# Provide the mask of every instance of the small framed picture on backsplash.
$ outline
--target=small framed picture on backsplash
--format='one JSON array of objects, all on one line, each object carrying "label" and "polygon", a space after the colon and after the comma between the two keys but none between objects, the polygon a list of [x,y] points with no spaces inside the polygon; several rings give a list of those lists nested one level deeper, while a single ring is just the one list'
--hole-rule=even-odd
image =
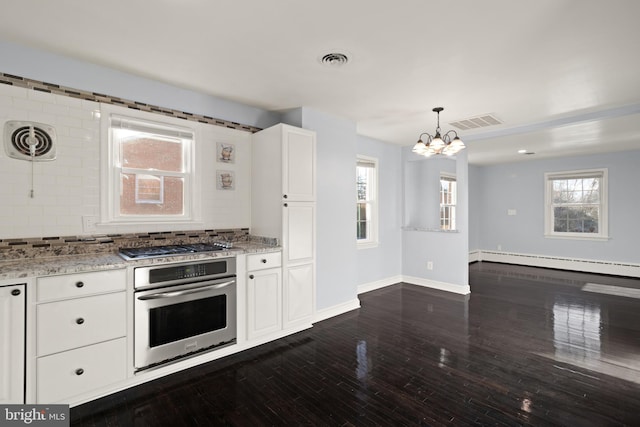
[{"label": "small framed picture on backsplash", "polygon": [[234,144],[218,142],[217,147],[217,161],[224,163],[235,163],[235,148]]},{"label": "small framed picture on backsplash", "polygon": [[216,172],[217,180],[217,189],[222,190],[235,190],[235,176],[233,171],[219,170]]}]

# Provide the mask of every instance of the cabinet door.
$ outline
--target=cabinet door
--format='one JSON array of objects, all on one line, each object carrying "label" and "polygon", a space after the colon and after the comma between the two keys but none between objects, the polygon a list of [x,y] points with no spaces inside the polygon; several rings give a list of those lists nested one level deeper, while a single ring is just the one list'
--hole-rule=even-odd
[{"label": "cabinet door", "polygon": [[284,328],[299,322],[312,322],[315,297],[314,276],[314,263],[294,266],[290,266],[287,271],[283,286],[284,296]]},{"label": "cabinet door", "polygon": [[248,329],[247,331],[248,339],[252,339],[264,335],[282,330],[282,280],[280,268],[275,268],[248,272],[247,288],[248,306]]},{"label": "cabinet door", "polygon": [[296,202],[292,203],[286,203],[283,214],[283,230],[284,228],[283,243],[284,250],[283,254],[286,264],[306,263],[314,261],[315,255],[315,203],[311,202]]},{"label": "cabinet door", "polygon": [[283,144],[283,191],[285,198],[289,201],[315,201],[315,133],[307,130],[291,127],[284,127]]},{"label": "cabinet door", "polygon": [[25,284],[12,286],[0,287],[0,404],[20,404],[24,403],[25,323]]}]

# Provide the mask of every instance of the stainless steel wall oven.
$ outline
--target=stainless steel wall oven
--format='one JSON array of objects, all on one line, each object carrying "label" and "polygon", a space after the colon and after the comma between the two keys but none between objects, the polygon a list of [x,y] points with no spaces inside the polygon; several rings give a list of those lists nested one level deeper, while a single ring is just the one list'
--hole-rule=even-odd
[{"label": "stainless steel wall oven", "polygon": [[202,261],[159,265],[135,268],[134,273],[135,302],[134,303],[135,324],[134,349],[134,363],[136,370],[144,369],[213,348],[233,344],[236,340],[236,261],[234,257]]}]

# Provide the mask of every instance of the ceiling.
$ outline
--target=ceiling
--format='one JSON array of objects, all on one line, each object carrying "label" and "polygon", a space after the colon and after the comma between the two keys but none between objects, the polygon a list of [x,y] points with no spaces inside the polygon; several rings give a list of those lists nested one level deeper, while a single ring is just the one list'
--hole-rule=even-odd
[{"label": "ceiling", "polygon": [[[304,106],[356,121],[359,134],[406,146],[413,145],[421,131],[435,132],[436,117],[431,108],[443,105],[442,130],[455,129],[448,123],[490,113],[504,124],[458,132],[467,145],[470,164],[489,164],[586,153],[640,149],[640,58],[638,54],[640,2],[636,0],[537,0],[533,3],[509,0],[464,0],[450,1],[416,0],[381,1],[361,0],[244,0],[112,0],[105,2],[82,0],[11,0],[0,17],[0,38],[270,110],[284,110]],[[321,65],[319,58],[334,51],[348,55],[349,62],[341,67]],[[520,148],[537,153],[528,157],[516,153]]]}]

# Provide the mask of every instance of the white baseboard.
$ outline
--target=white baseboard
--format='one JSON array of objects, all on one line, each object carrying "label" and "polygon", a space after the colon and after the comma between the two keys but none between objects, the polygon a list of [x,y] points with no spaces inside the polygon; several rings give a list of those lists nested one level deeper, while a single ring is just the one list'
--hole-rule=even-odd
[{"label": "white baseboard", "polygon": [[403,276],[403,281],[410,284],[426,287],[433,289],[439,290],[465,295],[470,294],[470,289],[469,285],[459,285],[443,282],[422,278],[407,276]]},{"label": "white baseboard", "polygon": [[358,286],[358,295],[368,292],[389,286],[403,281],[401,275],[392,277],[364,284]]},{"label": "white baseboard", "polygon": [[477,250],[476,250],[469,252],[469,263],[478,262],[476,261],[481,261],[481,251]]},{"label": "white baseboard", "polygon": [[[586,259],[528,254],[483,250],[474,251],[469,254],[469,261],[484,261],[540,267],[601,274],[616,275],[631,277],[640,277],[640,264],[632,263],[598,260]],[[477,254],[472,259],[472,255],[475,251]]]},{"label": "white baseboard", "polygon": [[357,298],[353,299],[353,300],[327,308],[316,311],[314,318],[314,323],[354,310],[360,308],[360,300]]},{"label": "white baseboard", "polygon": [[428,279],[409,276],[403,276],[399,275],[358,286],[358,294],[360,294],[371,291],[402,282],[430,288],[465,295],[470,293],[470,287],[467,285],[457,285],[449,283],[436,281]]}]

